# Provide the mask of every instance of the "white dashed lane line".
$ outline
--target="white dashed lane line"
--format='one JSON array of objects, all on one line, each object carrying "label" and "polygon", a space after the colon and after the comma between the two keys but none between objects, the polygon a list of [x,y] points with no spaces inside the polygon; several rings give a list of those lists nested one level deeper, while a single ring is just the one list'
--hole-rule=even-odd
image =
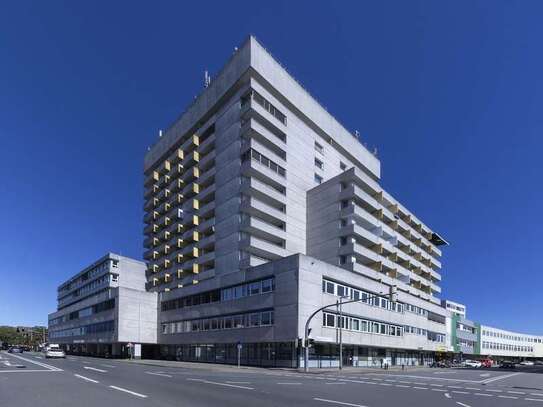
[{"label": "white dashed lane line", "polygon": [[84,369],[89,370],[95,371],[97,372],[106,373],[107,371],[102,369],[94,368],[95,367],[84,366]]},{"label": "white dashed lane line", "polygon": [[142,398],[147,398],[148,396],[143,394],[137,393],[133,391],[119,387],[110,385],[109,388],[113,389],[130,394]]},{"label": "white dashed lane line", "polygon": [[148,371],[144,372],[146,374],[158,376],[171,378],[174,376],[158,372],[146,372]]},{"label": "white dashed lane line", "polygon": [[345,402],[338,401],[327,399],[317,398],[313,398],[313,400],[322,402],[329,403],[346,406],[355,407],[367,407],[362,405]]},{"label": "white dashed lane line", "polygon": [[74,376],[89,382],[95,383],[99,383],[99,381],[83,376],[82,375],[74,374]]},{"label": "white dashed lane line", "polygon": [[254,390],[254,388],[250,387],[237,385],[225,383],[210,381],[202,379],[188,378],[187,379],[187,380],[207,384],[211,384],[220,386],[236,388],[250,390]]}]

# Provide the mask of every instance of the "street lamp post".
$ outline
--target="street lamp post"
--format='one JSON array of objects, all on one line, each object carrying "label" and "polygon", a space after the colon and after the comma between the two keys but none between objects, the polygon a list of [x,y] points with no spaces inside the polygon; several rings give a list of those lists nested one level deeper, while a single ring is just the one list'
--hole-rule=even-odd
[{"label": "street lamp post", "polygon": [[[342,369],[342,334],[341,325],[343,321],[341,318],[342,316],[342,310],[341,306],[345,304],[363,301],[362,298],[350,300],[345,302],[341,301],[346,296],[342,296],[341,298],[334,303],[319,308],[310,315],[307,320],[305,326],[304,337],[304,341],[303,345],[305,346],[304,357],[304,371],[308,373],[309,351],[308,341],[309,333],[309,325],[312,319],[320,312],[327,308],[333,307],[334,306],[339,307],[340,313],[340,322],[339,326],[340,346],[339,352],[340,354],[339,369]],[[364,301],[370,301],[376,298],[388,297],[389,301],[396,302],[397,298],[397,286],[390,286],[390,292],[387,297],[387,295],[379,294],[381,295],[375,295],[364,298]]]}]

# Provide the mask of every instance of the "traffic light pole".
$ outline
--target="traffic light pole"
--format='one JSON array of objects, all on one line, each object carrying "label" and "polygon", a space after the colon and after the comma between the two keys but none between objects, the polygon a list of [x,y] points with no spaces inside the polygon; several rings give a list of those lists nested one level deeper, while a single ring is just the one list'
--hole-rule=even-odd
[{"label": "traffic light pole", "polygon": [[[304,340],[303,344],[305,348],[304,353],[304,372],[308,372],[309,354],[309,348],[308,344],[309,334],[309,326],[312,319],[320,312],[328,308],[340,305],[340,309],[343,304],[346,304],[364,301],[370,301],[376,298],[384,298],[388,296],[384,295],[375,295],[364,298],[356,299],[343,302],[344,301],[340,301],[345,297],[342,297],[334,303],[321,307],[312,313],[307,320],[305,326],[304,336]],[[389,301],[396,302],[396,287],[391,285],[391,291],[388,297]],[[339,368],[342,369],[342,362],[341,358],[342,356],[341,325],[343,321],[340,319],[340,355]]]}]

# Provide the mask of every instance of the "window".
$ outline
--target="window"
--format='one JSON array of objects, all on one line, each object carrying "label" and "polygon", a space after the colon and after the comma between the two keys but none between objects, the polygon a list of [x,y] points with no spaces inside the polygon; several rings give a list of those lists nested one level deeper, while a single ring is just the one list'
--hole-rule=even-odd
[{"label": "window", "polygon": [[315,146],[315,150],[320,153],[323,154],[324,150],[323,146],[319,143],[315,141],[314,146]]},{"label": "window", "polygon": [[323,181],[323,180],[322,176],[318,175],[319,174],[314,174],[314,179],[317,184],[321,184]]},{"label": "window", "polygon": [[344,209],[342,208],[347,208],[349,204],[349,200],[345,200],[341,201],[341,208]]},{"label": "window", "polygon": [[324,169],[324,164],[320,159],[316,158],[315,157],[314,162],[316,167],[322,170]]},{"label": "window", "polygon": [[344,255],[340,255],[339,257],[339,261],[340,265],[342,265],[346,264],[346,256]]},{"label": "window", "polygon": [[341,237],[340,238],[340,246],[343,246],[347,244],[347,237],[343,236]]},{"label": "window", "polygon": [[344,163],[340,161],[340,169],[343,171],[345,171],[347,167],[348,166]]}]

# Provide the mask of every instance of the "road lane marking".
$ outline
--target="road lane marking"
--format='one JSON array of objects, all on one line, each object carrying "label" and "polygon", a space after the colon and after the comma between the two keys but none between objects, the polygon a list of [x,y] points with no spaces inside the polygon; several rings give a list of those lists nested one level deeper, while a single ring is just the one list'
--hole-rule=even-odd
[{"label": "road lane marking", "polygon": [[427,390],[429,389],[427,387],[423,387],[413,386],[414,389]]},{"label": "road lane marking", "polygon": [[367,407],[362,405],[344,402],[333,400],[318,398],[313,398],[313,400],[318,401],[329,403],[337,404],[342,405],[354,407]]},{"label": "road lane marking", "polygon": [[449,388],[460,389],[463,387],[459,386],[454,386],[450,385],[446,387],[448,387]]},{"label": "road lane marking", "polygon": [[111,368],[116,368],[116,366],[105,364],[100,364],[100,366]]},{"label": "road lane marking", "polygon": [[329,385],[344,385],[347,383],[343,382],[327,382],[324,384]]},{"label": "road lane marking", "polygon": [[[473,380],[462,379],[444,378],[427,376],[405,375],[384,374],[378,373],[368,373],[368,375],[375,375],[396,377],[405,378],[413,378],[417,379],[434,380],[439,380],[457,382],[477,383],[482,383],[484,382]],[[374,380],[381,380],[383,379],[378,379],[374,378]]]},{"label": "road lane marking", "polygon": [[523,400],[532,401],[536,401],[543,402],[543,399],[536,399],[530,398],[526,398]]},{"label": "road lane marking", "polygon": [[493,382],[500,380],[506,379],[512,377],[522,374],[521,372],[516,372],[518,373],[511,373],[513,374],[499,376],[492,378],[487,379],[480,382],[481,384],[485,384]]},{"label": "road lane marking", "polygon": [[37,359],[44,359],[42,357],[38,356],[33,356]]},{"label": "road lane marking", "polygon": [[92,382],[95,383],[99,383],[99,381],[83,376],[82,375],[74,374],[74,376],[82,379],[86,381]]},{"label": "road lane marking", "polygon": [[251,382],[237,381],[226,381],[226,383],[231,384],[251,384]]},{"label": "road lane marking", "polygon": [[281,385],[300,385],[303,383],[297,382],[279,382],[276,384]]},{"label": "road lane marking", "polygon": [[157,372],[149,372],[145,371],[147,372],[143,372],[150,375],[152,375],[171,378],[174,377],[170,375]]},{"label": "road lane marking", "polygon": [[507,391],[507,393],[514,394],[519,394],[523,395],[527,393],[523,392],[515,391]]},{"label": "road lane marking", "polygon": [[474,393],[474,395],[479,396],[483,396],[490,397],[495,396],[491,394],[481,393]]},{"label": "road lane marking", "polygon": [[450,399],[451,398],[453,397],[448,393],[445,393],[445,397]]},{"label": "road lane marking", "polygon": [[430,384],[430,386],[441,387],[445,386],[444,385],[438,384]]},{"label": "road lane marking", "polygon": [[465,389],[479,391],[482,389],[470,387],[465,387]]},{"label": "road lane marking", "polygon": [[541,393],[530,393],[530,395],[535,396],[543,396],[543,394]]},{"label": "road lane marking", "polygon": [[503,392],[503,390],[493,389],[485,389],[485,391],[490,392]]},{"label": "road lane marking", "polygon": [[254,388],[245,386],[236,385],[225,383],[209,381],[207,380],[202,379],[186,378],[188,379],[186,380],[199,382],[207,384],[212,384],[221,386],[237,388],[250,390],[254,390]]},{"label": "road lane marking", "polygon": [[149,396],[138,393],[119,387],[110,385],[109,388],[110,388],[127,393],[134,395],[141,398],[146,398]]},{"label": "road lane marking", "polygon": [[94,368],[95,367],[84,366],[84,369],[95,371],[103,373],[106,373],[107,371],[102,369]]},{"label": "road lane marking", "polygon": [[518,397],[510,396],[498,395],[499,398],[512,399],[518,399]]},{"label": "road lane marking", "polygon": [[431,390],[433,391],[440,392],[447,392],[447,390],[439,389],[432,388]]},{"label": "road lane marking", "polygon": [[455,390],[457,391],[452,391],[452,393],[463,394],[469,394],[469,392],[463,391],[459,391]]},{"label": "road lane marking", "polygon": [[54,366],[39,362],[29,359],[16,355],[12,354],[10,356],[17,358],[36,365],[43,367],[52,371],[63,371],[63,370]]},{"label": "road lane marking", "polygon": [[406,385],[397,384],[398,385],[394,385],[397,387],[404,388],[409,388],[412,386]]},{"label": "road lane marking", "polygon": [[470,405],[460,402],[456,402],[457,404],[462,406],[465,407],[471,407]]}]

